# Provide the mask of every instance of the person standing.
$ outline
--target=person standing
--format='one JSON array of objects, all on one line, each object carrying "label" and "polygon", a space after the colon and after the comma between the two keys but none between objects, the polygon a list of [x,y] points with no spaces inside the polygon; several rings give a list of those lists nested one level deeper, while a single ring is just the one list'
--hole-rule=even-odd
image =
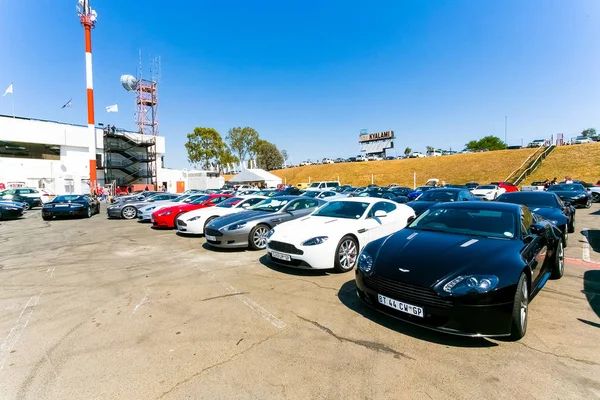
[{"label": "person standing", "polygon": [[116,188],[116,196],[119,196],[121,193],[121,189],[118,185]]}]

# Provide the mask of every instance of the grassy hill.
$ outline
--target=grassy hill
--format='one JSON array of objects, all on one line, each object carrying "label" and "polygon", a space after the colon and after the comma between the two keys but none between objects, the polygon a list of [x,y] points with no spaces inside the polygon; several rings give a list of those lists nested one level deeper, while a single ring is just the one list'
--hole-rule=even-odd
[{"label": "grassy hill", "polygon": [[580,179],[592,183],[596,183],[600,178],[600,143],[591,143],[589,144],[563,146],[557,147],[542,163],[538,169],[523,182],[523,184],[529,184],[533,181],[538,181],[557,177],[559,181],[563,181],[565,176],[569,176],[575,179]]},{"label": "grassy hill", "polygon": [[437,178],[448,183],[463,184],[469,181],[474,181],[482,183],[505,179],[508,175],[520,166],[535,149],[521,149],[519,150],[507,150],[482,153],[460,154],[448,156],[397,160],[345,163],[299,167],[270,171],[291,184],[319,180],[339,180],[343,184],[363,186],[371,183],[372,174],[377,185],[384,185],[392,183],[413,187],[413,173],[417,174],[416,185],[422,185],[430,178]]}]

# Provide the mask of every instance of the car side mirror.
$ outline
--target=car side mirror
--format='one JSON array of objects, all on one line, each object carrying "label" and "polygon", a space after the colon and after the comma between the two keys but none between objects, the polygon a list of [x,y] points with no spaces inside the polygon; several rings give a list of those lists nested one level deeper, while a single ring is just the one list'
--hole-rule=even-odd
[{"label": "car side mirror", "polygon": [[412,215],[407,219],[407,225],[408,225],[413,222],[416,218],[416,216]]},{"label": "car side mirror", "polygon": [[571,202],[566,201],[565,200],[564,205],[567,207],[571,206]]},{"label": "car side mirror", "polygon": [[374,216],[376,218],[383,218],[387,216],[387,213],[383,210],[376,210]]},{"label": "car side mirror", "polygon": [[530,227],[530,232],[534,235],[540,235],[544,233],[546,229],[545,225],[539,224],[535,224]]},{"label": "car side mirror", "polygon": [[463,201],[469,201],[469,199],[467,198],[463,198]]},{"label": "car side mirror", "polygon": [[251,206],[250,205],[249,203],[248,203],[244,203],[240,206],[245,209]]},{"label": "car side mirror", "polygon": [[528,235],[523,238],[523,242],[526,244],[528,244],[532,242],[534,238],[532,235]]}]

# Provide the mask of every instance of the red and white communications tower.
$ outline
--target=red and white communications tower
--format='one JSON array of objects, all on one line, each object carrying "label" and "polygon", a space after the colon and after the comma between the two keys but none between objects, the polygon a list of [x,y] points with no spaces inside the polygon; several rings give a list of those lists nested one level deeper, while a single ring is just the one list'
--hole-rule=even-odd
[{"label": "red and white communications tower", "polygon": [[89,159],[89,168],[90,190],[92,193],[96,190],[97,184],[96,157],[96,139],[94,115],[93,77],[92,70],[92,58],[91,35],[91,31],[95,26],[97,18],[97,13],[91,7],[88,0],[78,0],[79,5],[77,9],[81,24],[84,28],[85,38],[86,77],[87,97],[88,135]]}]

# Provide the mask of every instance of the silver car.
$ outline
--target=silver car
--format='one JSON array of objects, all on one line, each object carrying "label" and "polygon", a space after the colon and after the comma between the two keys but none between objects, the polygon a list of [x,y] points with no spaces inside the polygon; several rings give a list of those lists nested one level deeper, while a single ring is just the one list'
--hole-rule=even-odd
[{"label": "silver car", "polygon": [[140,208],[158,201],[171,200],[180,197],[178,194],[166,193],[159,193],[143,199],[144,200],[130,201],[122,201],[114,203],[107,207],[107,218],[114,218],[135,219]]},{"label": "silver car", "polygon": [[325,203],[323,200],[299,196],[278,196],[263,201],[247,211],[217,218],[206,226],[205,231],[206,243],[211,246],[223,248],[249,248],[256,250],[266,248],[267,234],[271,228],[281,223],[306,216]]}]

